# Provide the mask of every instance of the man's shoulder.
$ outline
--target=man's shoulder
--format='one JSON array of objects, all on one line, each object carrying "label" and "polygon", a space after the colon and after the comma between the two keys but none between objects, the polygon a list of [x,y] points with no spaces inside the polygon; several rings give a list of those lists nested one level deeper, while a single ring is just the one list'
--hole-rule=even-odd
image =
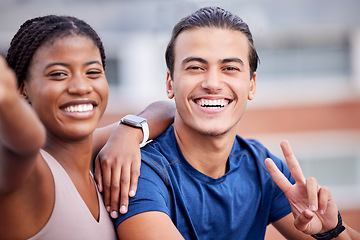
[{"label": "man's shoulder", "polygon": [[271,158],[280,169],[282,169],[284,165],[286,165],[284,161],[279,158],[271,153],[268,148],[265,147],[261,142],[256,139],[245,139],[237,135],[235,141],[232,152],[233,155],[241,155],[245,154],[249,156],[249,158],[256,160],[255,162],[265,167],[264,162],[266,158]]},{"label": "man's shoulder", "polygon": [[266,158],[271,158],[273,161],[282,172],[287,171],[287,167],[286,162],[278,157],[271,153],[269,149],[264,146],[261,142],[255,139],[243,139],[242,137],[238,136],[237,135],[235,146],[236,144],[240,146],[241,146],[243,150],[246,148],[247,154],[251,155],[251,157],[255,159],[257,164],[262,166],[263,169],[266,169],[265,164],[264,162]]},{"label": "man's shoulder", "polygon": [[245,139],[238,135],[237,135],[235,139],[234,145],[233,148],[233,152],[245,152],[249,154],[256,155],[253,157],[257,158],[259,157],[264,158],[269,157],[270,154],[266,147],[260,142],[258,140],[254,139]]},{"label": "man's shoulder", "polygon": [[166,131],[157,138],[150,142],[144,147],[141,150],[141,155],[142,161],[147,164],[161,166],[162,168],[168,165],[175,160],[179,158],[179,153],[174,132],[173,128],[171,125]]},{"label": "man's shoulder", "polygon": [[149,142],[146,146],[141,149],[141,152],[145,154],[157,153],[162,155],[166,155],[167,152],[171,152],[175,150],[176,148],[176,140],[173,127],[171,126],[166,130],[159,136],[153,140]]}]

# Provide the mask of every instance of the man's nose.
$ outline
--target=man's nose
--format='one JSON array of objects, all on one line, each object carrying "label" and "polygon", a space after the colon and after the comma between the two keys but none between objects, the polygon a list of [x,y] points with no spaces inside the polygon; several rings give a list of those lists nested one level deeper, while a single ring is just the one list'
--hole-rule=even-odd
[{"label": "man's nose", "polygon": [[215,70],[209,70],[208,69],[207,74],[204,75],[204,78],[201,85],[203,88],[211,92],[217,92],[222,89],[223,85],[222,77],[220,72],[214,69]]}]

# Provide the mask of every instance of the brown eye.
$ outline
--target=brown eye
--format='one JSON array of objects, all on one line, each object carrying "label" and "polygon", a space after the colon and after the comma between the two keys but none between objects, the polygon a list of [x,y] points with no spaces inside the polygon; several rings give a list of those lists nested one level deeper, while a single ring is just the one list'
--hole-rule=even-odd
[{"label": "brown eye", "polygon": [[185,69],[187,71],[191,71],[196,72],[205,70],[201,67],[199,66],[190,66]]},{"label": "brown eye", "polygon": [[195,70],[200,69],[200,67],[194,66],[186,68],[189,70]]},{"label": "brown eye", "polygon": [[240,69],[235,67],[227,67],[223,70],[228,71],[240,71]]},{"label": "brown eye", "polygon": [[47,75],[52,79],[57,80],[61,80],[67,77],[67,74],[65,72],[61,72],[57,71],[58,72],[52,72]]},{"label": "brown eye", "polygon": [[90,78],[98,78],[102,76],[103,72],[101,71],[96,70],[92,70],[90,71],[89,71],[85,74]]}]

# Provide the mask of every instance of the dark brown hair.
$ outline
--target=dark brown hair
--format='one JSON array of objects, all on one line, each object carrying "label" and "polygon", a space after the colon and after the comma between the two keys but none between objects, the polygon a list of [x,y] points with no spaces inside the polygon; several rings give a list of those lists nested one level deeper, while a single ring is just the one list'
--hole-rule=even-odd
[{"label": "dark brown hair", "polygon": [[175,42],[179,34],[183,31],[189,29],[209,27],[221,28],[234,30],[239,31],[245,34],[248,39],[250,46],[249,58],[250,72],[251,78],[256,70],[258,65],[259,59],[257,52],[255,48],[252,35],[248,26],[241,18],[221,8],[217,7],[208,7],[200,9],[194,13],[184,18],[177,23],[173,29],[171,38],[167,47],[165,55],[166,63],[170,73],[171,77],[173,77],[174,63],[174,50]]}]

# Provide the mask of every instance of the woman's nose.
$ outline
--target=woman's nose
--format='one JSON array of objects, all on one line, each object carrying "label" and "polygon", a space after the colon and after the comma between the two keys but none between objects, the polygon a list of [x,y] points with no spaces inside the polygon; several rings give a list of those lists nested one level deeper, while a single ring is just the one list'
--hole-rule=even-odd
[{"label": "woman's nose", "polygon": [[93,86],[92,88],[91,80],[86,78],[86,77],[79,75],[75,76],[70,80],[70,85],[68,89],[68,92],[71,94],[85,95],[93,91]]}]

